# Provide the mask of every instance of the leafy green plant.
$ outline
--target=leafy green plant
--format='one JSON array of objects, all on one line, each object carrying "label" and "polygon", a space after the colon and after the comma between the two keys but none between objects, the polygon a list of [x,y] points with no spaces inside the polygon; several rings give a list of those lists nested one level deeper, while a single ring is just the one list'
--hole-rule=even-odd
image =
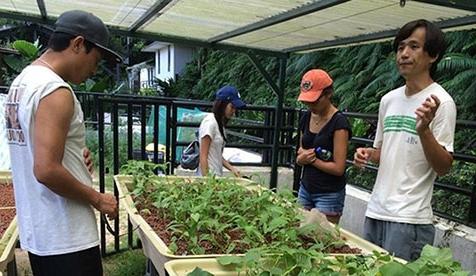
[{"label": "leafy green plant", "polygon": [[290,248],[313,248],[320,251],[337,251],[344,247],[348,248],[341,239],[336,239],[334,232],[323,228],[317,224],[310,224],[304,227],[299,227],[303,216],[291,193],[277,195],[270,191],[254,186],[246,187],[242,185],[238,185],[234,179],[224,179],[211,177],[195,179],[186,179],[150,176],[144,182],[139,170],[131,169],[135,177],[134,186],[130,188],[133,192],[138,210],[147,221],[150,216],[150,221],[160,221],[159,225],[150,225],[160,234],[166,224],[167,234],[161,237],[168,245],[169,249],[176,254],[218,254],[243,253],[250,249],[266,244],[277,246],[286,246]]},{"label": "leafy green plant", "polygon": [[261,248],[249,250],[245,256],[224,256],[217,259],[220,264],[224,266],[234,266],[236,271],[243,272],[247,275],[334,275],[379,275],[379,268],[383,265],[393,262],[393,257],[387,254],[383,254],[376,252],[369,256],[357,255],[341,255],[333,256],[311,249],[295,249],[283,247],[279,248],[271,248],[267,246]]},{"label": "leafy green plant", "polygon": [[[110,128],[106,127],[104,133],[104,146],[103,150],[104,154],[105,167],[112,170],[114,164],[113,151],[113,133]],[[99,165],[99,145],[98,134],[97,130],[89,127],[86,127],[86,143],[92,154],[94,164]],[[127,130],[124,128],[119,128],[118,141],[119,168],[123,165],[127,163],[128,159]],[[141,145],[140,133],[133,133],[133,137],[132,145],[133,149],[140,149]],[[146,134],[146,144],[152,142],[153,138],[151,133]]]},{"label": "leafy green plant", "polygon": [[187,274],[189,276],[212,276],[214,275],[210,273],[201,269],[201,268],[196,267],[193,271]]},{"label": "leafy green plant", "polygon": [[157,169],[164,169],[168,165],[162,164],[157,164],[150,162],[146,161],[128,160],[126,164],[121,167],[120,170],[121,174],[134,175],[133,181],[134,189],[133,194],[140,195],[144,193],[146,188],[146,184],[148,180],[148,178],[156,174]]},{"label": "leafy green plant", "polygon": [[[74,90],[78,91],[87,92],[104,92],[108,90],[109,88],[113,86],[112,84],[112,80],[111,76],[108,75],[100,77],[95,80],[94,80],[90,78],[78,85],[73,85]],[[102,75],[101,71],[98,75]]]},{"label": "leafy green plant", "polygon": [[159,93],[157,93],[157,90],[158,89],[150,87],[152,88],[141,88],[139,92],[139,95],[144,96],[155,96]]},{"label": "leafy green plant", "polygon": [[408,267],[410,268],[419,275],[426,275],[435,273],[439,273],[449,275],[468,275],[468,273],[462,270],[461,264],[453,260],[451,250],[448,248],[444,248],[440,249],[427,245],[423,250],[420,258],[414,262],[409,264]]},{"label": "leafy green plant", "polygon": [[235,270],[246,275],[333,275],[338,276],[345,275],[368,276],[374,275],[383,276],[404,276],[437,275],[467,276],[468,272],[463,271],[460,264],[452,259],[452,255],[450,249],[446,248],[441,249],[427,245],[423,250],[420,258],[413,262],[405,264],[401,263],[388,254],[384,254],[374,251],[373,254],[365,256],[364,255],[332,256],[310,249],[296,249],[284,247],[276,248],[268,246],[249,250],[245,256],[224,256],[217,259],[220,265],[225,266],[233,266]]},{"label": "leafy green plant", "polygon": [[19,55],[15,55],[13,54],[4,56],[3,59],[4,62],[7,66],[7,68],[2,68],[3,73],[2,75],[2,79],[6,85],[10,85],[13,80],[23,69],[25,67],[38,57],[39,52],[40,48],[38,40],[33,43],[23,40],[17,40],[12,43],[11,47],[16,50],[21,54]]},{"label": "leafy green plant", "polygon": [[16,40],[12,45],[14,49],[18,50],[23,57],[31,61],[32,60],[36,59],[38,57],[39,49],[40,49],[39,45],[39,41],[37,40],[33,43],[23,40]]}]

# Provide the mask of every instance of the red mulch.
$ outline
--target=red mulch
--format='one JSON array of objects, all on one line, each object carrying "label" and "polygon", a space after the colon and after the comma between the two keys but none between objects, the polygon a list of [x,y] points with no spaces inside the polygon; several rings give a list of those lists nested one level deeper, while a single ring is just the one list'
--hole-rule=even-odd
[{"label": "red mulch", "polygon": [[13,208],[11,209],[0,209],[0,238],[1,238],[8,227],[15,216],[15,209]]},{"label": "red mulch", "polygon": [[344,245],[340,247],[334,247],[329,249],[329,253],[338,254],[360,254],[362,253],[361,249],[357,248],[353,248],[348,245]]},{"label": "red mulch", "polygon": [[10,183],[0,183],[0,207],[14,207],[15,205],[13,189],[13,185]]},{"label": "red mulch", "polygon": [[[166,219],[163,214],[159,214],[159,210],[150,204],[145,203],[144,198],[140,198],[136,206],[139,211],[146,209],[151,212],[144,212],[141,215],[144,219],[164,242],[168,247],[172,241],[172,232],[166,229],[171,220]],[[241,238],[243,235],[243,231],[234,229],[236,230],[228,230],[227,234],[236,245],[232,253],[235,254],[241,254],[245,253],[250,249],[248,245],[240,243]],[[328,253],[340,254],[360,254],[361,250],[358,248],[353,248],[347,245],[344,245],[340,247],[332,247],[328,249]],[[205,254],[226,254],[226,248],[220,248],[208,241],[201,241],[200,244],[205,251]],[[180,239],[177,235],[175,243],[177,246],[176,255],[192,255],[188,250],[187,241]],[[219,245],[223,245],[227,244],[224,233],[217,233],[215,239]],[[268,242],[272,241],[272,237],[267,237]]]}]

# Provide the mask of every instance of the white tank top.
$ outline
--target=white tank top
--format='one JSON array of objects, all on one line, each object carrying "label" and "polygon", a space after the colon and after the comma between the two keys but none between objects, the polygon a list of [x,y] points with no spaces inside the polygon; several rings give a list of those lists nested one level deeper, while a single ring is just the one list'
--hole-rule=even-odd
[{"label": "white tank top", "polygon": [[70,89],[74,99],[74,112],[66,139],[63,161],[63,166],[77,179],[85,185],[92,186],[92,179],[83,160],[82,151],[85,146],[85,129],[82,109],[70,86],[60,77],[48,68],[41,66],[32,65],[25,68],[22,72],[13,82],[10,88],[5,108],[7,135],[10,151],[12,173],[21,246],[25,250],[40,256],[63,254],[79,251],[93,247],[99,244],[96,220],[94,212],[90,205],[63,197],[55,193],[37,181],[33,173],[34,135],[35,131],[34,126],[35,114],[40,100],[59,88],[64,87]]}]

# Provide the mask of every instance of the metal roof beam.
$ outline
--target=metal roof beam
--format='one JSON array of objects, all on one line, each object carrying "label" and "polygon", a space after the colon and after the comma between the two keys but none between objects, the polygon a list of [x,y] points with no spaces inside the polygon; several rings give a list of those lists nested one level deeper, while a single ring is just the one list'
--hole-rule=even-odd
[{"label": "metal roof beam", "polygon": [[318,11],[346,2],[351,0],[321,0],[323,1],[314,2],[301,6],[280,14],[275,15],[265,19],[225,33],[213,37],[208,40],[209,43],[214,43],[234,37],[251,32],[264,28],[305,15]]},{"label": "metal roof beam", "polygon": [[51,18],[45,17],[47,18],[42,18],[41,16],[33,15],[29,15],[22,13],[10,11],[0,10],[0,18],[5,18],[22,21],[26,21],[34,23],[38,23],[54,25],[55,21],[56,20]]},{"label": "metal roof beam", "polygon": [[8,34],[9,33],[18,29],[19,29],[19,26],[7,25],[3,25],[5,26],[0,26],[0,35]]},{"label": "metal roof beam", "polygon": [[[287,48],[282,51],[287,53],[294,52],[307,51],[340,46],[350,44],[357,44],[382,39],[391,38],[395,36],[399,29],[400,28],[373,33],[359,35],[351,37],[339,38],[332,40],[314,43],[306,45]],[[452,28],[457,27],[468,25],[476,24],[476,15],[457,18],[437,22],[433,22],[442,29]]]},{"label": "metal roof beam", "polygon": [[413,1],[426,3],[429,4],[447,7],[454,8],[462,10],[466,10],[476,12],[476,2],[473,0],[454,0],[450,1],[446,0],[413,0]]},{"label": "metal roof beam", "polygon": [[[219,44],[212,44],[205,41],[182,37],[165,35],[145,32],[132,32],[124,29],[120,29],[116,27],[108,26],[111,33],[118,35],[147,39],[180,44],[197,47],[202,47],[223,50],[228,50],[236,52],[243,52],[245,53],[252,52],[259,55],[282,57],[288,57],[288,54],[280,51],[275,51],[263,49],[239,46],[221,43]],[[43,24],[53,26],[56,20],[56,18],[51,17],[43,18],[39,16],[29,15],[22,13],[0,10],[0,18],[7,18],[17,20]]]},{"label": "metal roof beam", "polygon": [[250,53],[247,54],[247,55],[255,67],[261,74],[265,80],[271,88],[275,95],[279,97],[280,89],[273,80],[271,76],[266,70],[262,64],[259,60],[254,54]]},{"label": "metal roof beam", "polygon": [[171,1],[172,0],[160,0],[162,1],[158,1],[152,6],[137,20],[129,27],[129,31],[133,31],[132,32],[137,30],[151,19],[151,18],[160,16],[160,11],[168,5]]},{"label": "metal roof beam", "polygon": [[395,36],[398,30],[399,29],[394,29],[390,30],[379,32],[354,36],[352,37],[338,38],[334,40],[330,40],[321,42],[313,43],[306,45],[293,47],[285,49],[284,48],[284,52],[296,52],[312,50],[316,50],[324,48],[335,47],[348,44],[354,44],[372,41],[374,40],[383,39]]},{"label": "metal roof beam", "polygon": [[41,17],[44,19],[48,18],[47,17],[47,13],[45,5],[44,0],[37,0],[37,4],[41,14]]},{"label": "metal roof beam", "polygon": [[159,34],[144,32],[131,32],[126,30],[115,28],[108,28],[113,33],[119,35],[139,38],[159,41],[164,42],[174,43],[196,47],[201,47],[214,49],[221,50],[227,50],[237,52],[247,53],[251,52],[260,55],[279,57],[285,58],[290,55],[281,51],[275,51],[257,48],[247,47],[228,44],[223,43],[215,44],[208,43],[207,41],[182,37]]}]

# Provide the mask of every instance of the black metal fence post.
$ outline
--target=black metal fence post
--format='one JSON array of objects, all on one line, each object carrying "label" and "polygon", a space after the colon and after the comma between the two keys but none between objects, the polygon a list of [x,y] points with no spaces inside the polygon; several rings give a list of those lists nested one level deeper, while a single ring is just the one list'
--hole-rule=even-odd
[{"label": "black metal fence post", "polygon": [[141,126],[141,160],[147,160],[146,151],[145,149],[147,145],[146,138],[146,125],[147,127],[146,119],[146,115],[147,109],[145,104],[143,103],[142,102],[140,111],[141,117],[140,116]]},{"label": "black metal fence post", "polygon": [[[99,162],[99,189],[101,193],[105,193],[105,177],[104,154],[104,121],[103,102],[102,98],[98,98],[98,140]],[[100,234],[101,242],[100,240],[101,248],[101,252],[102,256],[106,256],[106,249],[105,226],[105,222],[103,216],[100,216]]]},{"label": "black metal fence post", "polygon": [[173,124],[170,119],[172,117],[171,113],[173,106],[174,105],[169,103],[166,107],[166,142],[165,157],[165,161],[167,165],[167,170],[164,174],[172,174],[173,172],[172,168],[173,166],[171,159],[172,144],[171,143],[171,130],[173,126]]},{"label": "black metal fence post", "polygon": [[283,106],[285,89],[285,84],[286,68],[287,58],[280,58],[279,83],[279,91],[277,104],[275,118],[276,118],[275,123],[273,145],[272,164],[271,168],[270,185],[270,189],[274,189],[277,188],[278,170],[278,159],[280,151],[279,147],[280,145],[279,141],[282,119]]},{"label": "black metal fence post", "polygon": [[472,192],[471,196],[471,200],[469,214],[468,224],[474,226],[476,225],[476,175],[474,178]]},{"label": "black metal fence post", "polygon": [[[271,159],[272,151],[268,149],[263,152],[262,161],[265,163],[271,163]],[[270,144],[272,140],[272,131],[268,130],[264,130],[264,144]],[[272,125],[271,112],[272,111],[266,111],[265,114],[265,118],[264,125]]]},{"label": "black metal fence post", "polygon": [[173,102],[171,106],[172,112],[172,117],[171,119],[172,131],[171,150],[170,171],[171,174],[174,174],[174,172],[176,161],[176,157],[177,137],[177,131],[178,133],[177,126],[177,115],[178,111],[177,108],[178,108]]},{"label": "black metal fence post", "polygon": [[[132,104],[128,102],[127,107],[127,152],[128,160],[134,159],[133,158],[133,129]],[[130,216],[128,214],[127,219],[127,227],[128,247],[131,248],[133,247],[133,226],[130,220]]]},{"label": "black metal fence post", "polygon": [[[112,106],[111,123],[113,124],[111,125],[113,132],[113,174],[115,175],[119,174],[119,135],[119,123],[118,108],[118,104],[115,102]],[[120,247],[119,246],[119,216],[114,221],[114,229],[115,233],[114,240],[114,248],[117,253]],[[119,200],[119,195],[118,190],[116,185],[113,184],[114,194],[117,200]]]}]

